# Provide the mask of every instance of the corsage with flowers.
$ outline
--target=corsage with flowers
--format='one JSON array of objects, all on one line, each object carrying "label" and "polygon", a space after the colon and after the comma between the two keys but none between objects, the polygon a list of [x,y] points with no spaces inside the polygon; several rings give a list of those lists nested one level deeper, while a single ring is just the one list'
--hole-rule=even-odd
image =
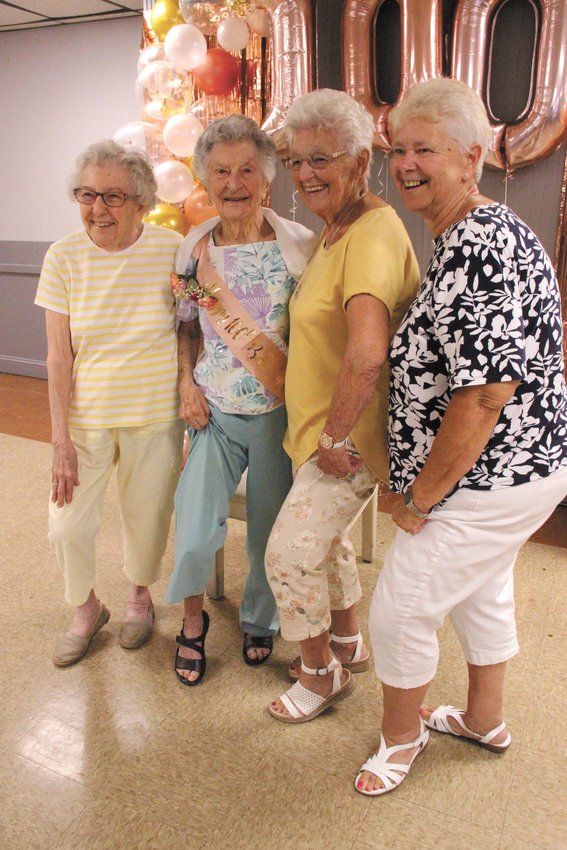
[{"label": "corsage with flowers", "polygon": [[216,304],[218,300],[211,290],[202,287],[198,282],[196,277],[197,259],[193,256],[185,274],[172,273],[170,278],[172,291],[175,297],[183,301],[193,301],[202,307],[209,308]]}]

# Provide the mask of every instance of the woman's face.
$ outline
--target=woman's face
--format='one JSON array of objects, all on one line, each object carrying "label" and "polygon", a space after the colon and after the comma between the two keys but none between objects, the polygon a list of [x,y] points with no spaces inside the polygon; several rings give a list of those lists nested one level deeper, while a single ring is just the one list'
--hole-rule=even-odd
[{"label": "woman's face", "polygon": [[[128,198],[121,207],[109,207],[105,205],[102,198],[98,196],[93,205],[80,204],[81,217],[87,233],[96,245],[108,251],[116,251],[123,250],[133,244],[139,236],[145,209],[136,201]],[[85,167],[81,177],[81,187],[90,189],[96,192],[109,192],[116,191],[131,195],[134,191],[134,186],[127,167],[110,162],[105,164]]]},{"label": "woman's face", "polygon": [[207,180],[209,197],[222,219],[238,222],[253,218],[260,207],[263,196],[268,186],[260,167],[256,145],[248,140],[234,143],[218,143],[212,149],[209,155],[207,165]]},{"label": "woman's face", "polygon": [[304,158],[320,155],[327,156],[344,151],[344,147],[330,130],[310,128],[295,131],[290,146],[289,159],[304,159],[299,170],[291,172],[294,183],[305,205],[328,224],[332,223],[351,201],[355,200],[360,190],[362,175],[365,169],[365,158],[361,156],[356,157],[344,154],[333,159],[323,168],[313,168]]},{"label": "woman's face", "polygon": [[430,224],[451,216],[451,211],[462,202],[463,190],[472,177],[474,184],[474,161],[470,154],[463,151],[459,144],[444,131],[443,125],[420,119],[410,120],[399,128],[393,138],[390,168],[391,173],[407,209],[421,214]]}]

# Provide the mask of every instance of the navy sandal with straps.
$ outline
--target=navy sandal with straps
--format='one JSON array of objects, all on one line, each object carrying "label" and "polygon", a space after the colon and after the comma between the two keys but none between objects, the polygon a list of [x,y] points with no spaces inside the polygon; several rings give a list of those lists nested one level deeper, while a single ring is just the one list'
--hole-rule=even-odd
[{"label": "navy sandal with straps", "polygon": [[[176,642],[183,647],[193,650],[199,653],[201,657],[197,659],[188,659],[180,657],[179,650],[176,651],[174,667],[177,678],[182,684],[189,687],[198,685],[202,680],[206,671],[206,658],[204,646],[205,638],[208,632],[210,620],[207,611],[202,610],[203,622],[203,629],[200,635],[194,638],[188,638],[184,636],[183,631],[184,624],[182,623],[180,634],[176,637]],[[198,672],[198,678],[194,680],[190,680],[180,675],[178,670],[186,670]]]}]

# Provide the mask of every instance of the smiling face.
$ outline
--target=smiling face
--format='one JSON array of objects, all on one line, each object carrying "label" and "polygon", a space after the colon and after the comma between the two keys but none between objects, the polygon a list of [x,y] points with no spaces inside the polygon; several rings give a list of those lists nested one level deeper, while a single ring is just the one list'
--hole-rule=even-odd
[{"label": "smiling face", "polygon": [[[134,200],[128,198],[122,207],[107,207],[100,196],[92,206],[80,204],[81,217],[88,235],[96,245],[108,251],[120,251],[132,245],[139,237],[142,227],[142,218],[145,213],[145,208]],[[112,162],[100,165],[87,166],[82,173],[80,186],[99,192],[117,191],[132,195],[134,187],[127,168]]]},{"label": "smiling face", "polygon": [[439,233],[454,221],[453,217],[471,191],[471,187],[475,189],[474,171],[476,152],[464,152],[457,142],[445,133],[442,125],[419,119],[410,119],[398,129],[393,140],[390,170],[407,209],[422,214],[434,233]]},{"label": "smiling face", "polygon": [[[291,172],[294,183],[305,205],[328,224],[332,223],[345,207],[355,199],[360,191],[362,177],[366,167],[367,153],[363,152],[356,157],[346,154],[331,160],[327,166],[322,169],[315,169],[304,160],[299,171]],[[326,156],[344,150],[344,147],[331,131],[323,129],[310,128],[294,131],[289,154],[291,159],[304,159],[309,156],[322,155]]]},{"label": "smiling face", "polygon": [[260,208],[263,196],[268,186],[261,170],[256,145],[248,140],[234,143],[217,143],[210,152],[207,163],[207,187],[210,199],[222,220],[243,223],[254,218]]}]

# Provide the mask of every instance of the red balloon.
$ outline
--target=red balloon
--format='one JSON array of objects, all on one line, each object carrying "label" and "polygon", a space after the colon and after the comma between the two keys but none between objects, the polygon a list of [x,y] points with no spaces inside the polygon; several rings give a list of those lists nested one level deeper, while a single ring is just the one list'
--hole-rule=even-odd
[{"label": "red balloon", "polygon": [[237,83],[240,73],[240,64],[236,58],[221,48],[212,48],[207,51],[204,63],[191,70],[196,83],[206,94],[215,95],[227,95]]}]

